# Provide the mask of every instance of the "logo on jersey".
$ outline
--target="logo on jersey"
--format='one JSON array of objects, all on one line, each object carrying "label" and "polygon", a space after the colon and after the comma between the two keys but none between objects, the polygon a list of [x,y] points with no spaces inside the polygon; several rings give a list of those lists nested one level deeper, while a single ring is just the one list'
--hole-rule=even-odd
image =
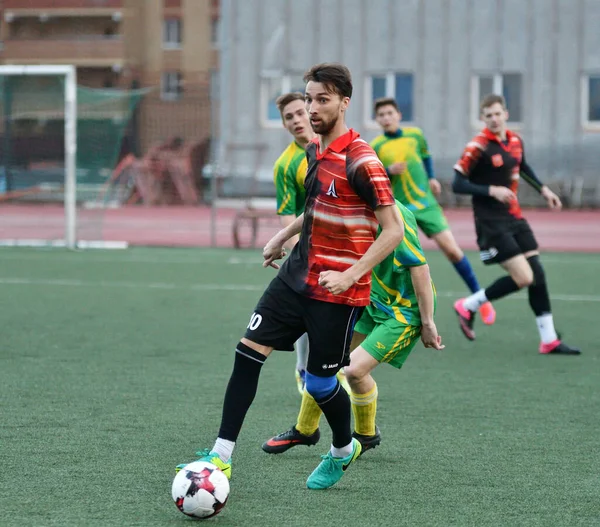
[{"label": "logo on jersey", "polygon": [[338,198],[339,197],[337,194],[335,184],[335,180],[332,180],[332,181],[327,192],[326,191],[326,195],[334,198]]},{"label": "logo on jersey", "polygon": [[330,369],[332,369],[338,367],[339,363],[335,363],[331,364],[323,364],[322,367],[323,370]]},{"label": "logo on jersey", "polygon": [[493,166],[497,168],[503,166],[504,162],[501,154],[496,154],[492,156],[491,159]]},{"label": "logo on jersey", "polygon": [[380,342],[378,341],[376,344],[376,348],[379,349],[383,350],[386,349],[386,346]]}]

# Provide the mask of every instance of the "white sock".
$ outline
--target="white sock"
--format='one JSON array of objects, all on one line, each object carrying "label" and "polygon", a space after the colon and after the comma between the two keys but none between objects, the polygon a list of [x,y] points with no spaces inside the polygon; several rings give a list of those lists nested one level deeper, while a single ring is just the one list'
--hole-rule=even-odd
[{"label": "white sock", "polygon": [[309,350],[309,346],[308,335],[305,333],[297,340],[295,345],[297,358],[296,369],[301,371],[306,370],[308,358]]},{"label": "white sock", "polygon": [[481,289],[465,299],[464,304],[465,308],[470,311],[475,312],[484,304],[489,301],[486,296],[484,289]]},{"label": "white sock", "polygon": [[547,344],[551,343],[558,339],[557,333],[556,333],[553,321],[553,315],[550,313],[536,317],[536,322],[542,343]]},{"label": "white sock", "polygon": [[343,458],[348,456],[352,453],[353,449],[353,444],[351,441],[347,446],[339,448],[337,448],[332,445],[331,444],[331,448],[330,452],[333,457],[339,458]]},{"label": "white sock", "polygon": [[216,453],[222,461],[226,463],[230,460],[235,446],[235,442],[234,442],[220,438],[217,438],[212,451]]}]

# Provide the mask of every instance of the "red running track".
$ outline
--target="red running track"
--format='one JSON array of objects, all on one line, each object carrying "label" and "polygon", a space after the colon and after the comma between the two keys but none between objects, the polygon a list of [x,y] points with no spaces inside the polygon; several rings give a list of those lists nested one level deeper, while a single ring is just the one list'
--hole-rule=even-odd
[{"label": "red running track", "polygon": [[[205,247],[211,245],[211,210],[207,207],[155,207],[130,206],[117,209],[78,210],[78,238],[82,240],[123,241],[133,245],[187,247]],[[525,210],[525,216],[529,221],[543,250],[555,251],[600,252],[600,211],[576,211],[568,210],[557,212],[537,210]],[[47,240],[64,238],[64,215],[62,207],[54,205],[1,204],[0,209],[0,239],[40,239]],[[471,211],[467,209],[445,210],[452,230],[459,244],[465,249],[477,249]],[[232,229],[236,211],[231,209],[219,209],[217,219],[217,245],[221,247],[233,247]],[[278,229],[278,219],[274,217],[261,220],[256,245],[260,248]],[[241,232],[241,238],[245,245],[250,239],[250,228],[248,223],[244,223]],[[430,241],[422,237],[424,249],[435,247]]]}]

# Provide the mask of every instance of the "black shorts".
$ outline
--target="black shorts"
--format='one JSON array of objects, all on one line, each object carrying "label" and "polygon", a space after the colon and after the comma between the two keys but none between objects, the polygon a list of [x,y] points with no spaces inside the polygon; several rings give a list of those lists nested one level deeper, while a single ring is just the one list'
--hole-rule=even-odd
[{"label": "black shorts", "polygon": [[300,295],[278,277],[272,280],[259,301],[251,317],[245,334],[246,338],[258,344],[285,351],[293,351],[295,342],[302,334],[307,333],[309,341],[309,352],[307,371],[314,375],[326,377],[331,376],[349,363],[350,346],[355,324],[364,308],[320,301]]},{"label": "black shorts", "polygon": [[526,219],[495,220],[482,220],[476,219],[475,223],[477,235],[477,242],[480,249],[480,257],[484,264],[490,264],[501,263],[517,255],[537,250],[538,245],[534,235]]}]

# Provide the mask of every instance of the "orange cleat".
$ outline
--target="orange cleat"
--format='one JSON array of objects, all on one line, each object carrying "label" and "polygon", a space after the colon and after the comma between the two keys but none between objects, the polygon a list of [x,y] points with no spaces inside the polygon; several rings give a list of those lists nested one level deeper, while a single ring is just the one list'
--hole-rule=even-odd
[{"label": "orange cleat", "polygon": [[495,321],[496,317],[496,313],[494,308],[490,302],[486,302],[479,308],[479,312],[481,316],[483,323],[487,325],[493,325]]}]

